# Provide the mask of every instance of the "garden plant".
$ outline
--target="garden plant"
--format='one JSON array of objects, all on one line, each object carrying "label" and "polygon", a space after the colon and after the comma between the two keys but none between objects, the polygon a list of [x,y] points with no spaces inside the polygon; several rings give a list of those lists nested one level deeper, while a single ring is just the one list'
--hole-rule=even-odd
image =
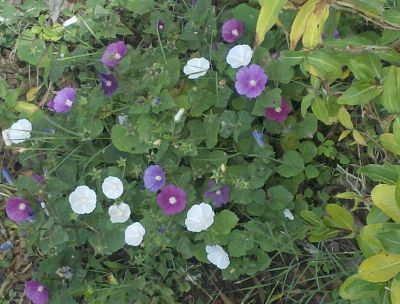
[{"label": "garden plant", "polygon": [[400,304],[400,39],[400,0],[192,0],[168,0],[0,1],[0,106],[1,150],[0,219],[0,303],[68,304],[147,303],[271,303]]}]

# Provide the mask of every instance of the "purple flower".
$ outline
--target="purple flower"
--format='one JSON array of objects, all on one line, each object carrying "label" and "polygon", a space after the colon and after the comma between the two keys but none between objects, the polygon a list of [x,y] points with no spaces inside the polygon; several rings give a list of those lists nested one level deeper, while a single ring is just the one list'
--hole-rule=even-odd
[{"label": "purple flower", "polygon": [[2,252],[6,251],[11,248],[12,248],[12,243],[9,241],[5,241],[7,242],[3,242],[0,246],[0,252]]},{"label": "purple flower", "polygon": [[158,194],[157,199],[158,204],[165,214],[169,215],[176,214],[184,210],[186,206],[186,195],[183,189],[180,188],[173,185],[168,185]]},{"label": "purple flower", "polygon": [[192,7],[195,7],[196,3],[197,5],[197,0],[192,0]]},{"label": "purple flower", "polygon": [[33,175],[30,177],[37,181],[39,184],[44,184],[44,178],[42,176],[34,174],[35,175]]},{"label": "purple flower", "polygon": [[267,107],[265,110],[265,115],[266,119],[280,123],[284,122],[287,118],[291,110],[289,104],[286,100],[282,99],[281,101],[281,105],[278,107]]},{"label": "purple flower", "polygon": [[116,89],[117,91],[118,87],[118,82],[114,74],[107,74],[101,73],[100,76],[102,84],[102,88],[104,92],[105,95],[109,97],[112,96]]},{"label": "purple flower", "polygon": [[54,99],[54,100],[48,102],[47,104],[48,108],[55,111],[56,112],[68,112],[76,99],[76,91],[74,88],[70,88],[68,87],[58,91]]},{"label": "purple flower", "polygon": [[33,213],[33,211],[30,207],[28,201],[20,197],[12,197],[10,198],[9,198],[6,204],[6,211],[7,215],[9,218],[17,223],[24,221],[26,221],[30,218]]},{"label": "purple flower", "polygon": [[215,179],[211,179],[208,183],[206,190],[205,188],[204,196],[207,198],[211,199],[213,202],[215,207],[220,207],[224,204],[228,203],[230,199],[230,190],[228,185],[224,184],[220,188],[215,190],[216,181]]},{"label": "purple flower", "polygon": [[2,174],[4,178],[7,182],[9,185],[13,185],[13,179],[10,173],[6,168],[2,168],[1,171]]},{"label": "purple flower", "polygon": [[240,68],[236,74],[236,78],[235,87],[237,91],[240,95],[244,95],[250,98],[254,98],[260,95],[265,88],[266,83],[268,82],[268,78],[264,72],[263,68],[260,66],[253,63],[252,65],[245,67]]},{"label": "purple flower", "polygon": [[29,280],[31,281],[26,282],[24,292],[29,299],[35,304],[46,304],[48,301],[49,296],[48,293],[48,288],[43,285],[39,282],[34,280]]},{"label": "purple flower", "polygon": [[338,30],[335,30],[334,33],[334,39],[339,39],[340,38],[340,34]]},{"label": "purple flower", "polygon": [[55,111],[54,106],[54,98],[53,100],[49,100],[46,105],[48,109],[52,110],[50,111]]},{"label": "purple flower", "polygon": [[165,27],[165,22],[161,20],[158,20],[157,25],[159,31],[163,30]]},{"label": "purple flower", "polygon": [[101,60],[103,64],[107,66],[112,68],[115,67],[126,54],[127,52],[127,48],[124,42],[125,41],[117,41],[119,42],[112,43],[108,45],[102,56]]},{"label": "purple flower", "polygon": [[165,175],[164,171],[162,167],[158,165],[151,165],[145,170],[144,175],[144,184],[147,189],[152,192],[156,192],[162,188],[165,184]]},{"label": "purple flower", "polygon": [[254,130],[253,133],[252,132],[254,138],[258,145],[258,146],[263,147],[265,144],[264,139],[264,135],[263,133],[256,130]]},{"label": "purple flower", "polygon": [[243,35],[244,27],[243,23],[241,21],[234,19],[228,19],[223,25],[221,31],[221,35],[224,41],[230,43],[231,43],[238,39]]}]

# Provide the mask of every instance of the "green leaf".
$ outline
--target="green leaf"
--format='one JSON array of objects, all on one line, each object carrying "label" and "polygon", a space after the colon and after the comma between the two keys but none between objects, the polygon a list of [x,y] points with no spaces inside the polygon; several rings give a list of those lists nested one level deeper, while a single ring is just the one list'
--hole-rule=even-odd
[{"label": "green leaf", "polygon": [[318,2],[318,0],[308,0],[305,4],[304,3],[298,12],[292,24],[290,34],[290,49],[294,50],[295,49],[298,42],[303,35],[306,28],[307,22],[310,16],[314,10],[316,5]]},{"label": "green leaf", "polygon": [[400,155],[400,145],[396,140],[393,133],[382,133],[380,137],[380,141],[385,150],[389,151],[394,154],[399,155]]},{"label": "green leaf", "polygon": [[398,207],[400,208],[400,177],[397,181],[395,191],[395,199]]},{"label": "green leaf", "polygon": [[318,50],[319,51],[314,51],[307,54],[304,61],[306,68],[311,74],[319,77],[323,79],[334,79],[342,77],[343,72],[342,71],[342,64],[340,60],[333,55],[328,53],[324,51]]},{"label": "green leaf", "polygon": [[370,164],[362,167],[356,171],[359,174],[363,174],[365,175],[374,181],[381,182],[389,184],[396,184],[397,179],[400,177],[398,173],[391,167],[383,165]]},{"label": "green leaf", "polygon": [[374,187],[371,193],[371,197],[374,205],[381,209],[386,215],[390,217],[396,222],[400,222],[400,209],[396,202],[395,196],[395,192],[396,186],[390,185],[381,184]]},{"label": "green leaf", "polygon": [[376,238],[380,241],[385,251],[395,254],[400,254],[400,231],[396,229],[391,229],[393,230],[389,230],[382,232],[380,232],[376,234]]},{"label": "green leaf", "polygon": [[384,251],[383,246],[377,238],[377,234],[383,230],[384,224],[380,223],[375,224],[369,224],[361,228],[359,236],[357,239],[360,248],[363,254],[366,258],[370,257]]},{"label": "green leaf", "polygon": [[384,106],[388,111],[390,113],[400,113],[400,68],[395,66],[391,66],[387,74],[386,78],[384,82],[384,89],[382,97],[382,102]]},{"label": "green leaf", "polygon": [[339,293],[341,297],[347,300],[356,300],[360,299],[373,297],[378,294],[380,288],[382,288],[382,285],[379,285],[368,282],[361,279],[359,274],[355,274],[355,275],[348,277],[344,283],[340,287]]},{"label": "green leaf", "polygon": [[236,226],[239,220],[239,219],[234,212],[227,210],[223,210],[215,216],[213,225],[211,227],[210,232],[211,230],[219,234],[220,234],[224,235],[229,234],[232,229]]},{"label": "green leaf", "polygon": [[221,120],[219,116],[213,114],[209,114],[204,117],[203,125],[206,133],[206,142],[207,148],[213,148],[218,142],[218,136],[220,128]]},{"label": "green leaf", "polygon": [[307,210],[302,210],[304,211],[301,211],[300,215],[303,219],[309,223],[314,226],[319,226],[323,224],[322,221],[319,216],[312,212]]},{"label": "green leaf", "polygon": [[292,193],[290,193],[288,189],[281,185],[276,185],[278,186],[273,186],[269,188],[267,194],[268,192],[269,203],[270,201],[269,207],[273,210],[283,210],[288,207],[291,202],[292,202],[294,197]]},{"label": "green leaf", "polygon": [[34,33],[29,30],[25,30],[19,37],[16,47],[17,53],[18,58],[32,65],[37,65],[42,57],[45,51],[46,47],[45,42],[41,40],[36,38]]},{"label": "green leaf", "polygon": [[326,2],[319,2],[318,4],[309,16],[305,29],[302,40],[304,47],[309,49],[317,47],[320,42],[325,23],[329,16],[329,12],[330,4]]},{"label": "green leaf", "polygon": [[308,94],[302,99],[301,106],[301,114],[303,118],[305,118],[307,113],[308,108],[310,107],[313,101],[314,99],[315,101],[316,95],[314,94]]},{"label": "green leaf", "polygon": [[392,125],[394,137],[398,144],[400,144],[400,117],[396,117],[396,119],[394,120]]},{"label": "green leaf", "polygon": [[128,133],[124,126],[117,124],[112,127],[111,133],[111,137],[113,145],[119,150],[125,152],[131,152],[135,145],[135,141],[137,140],[135,136]]},{"label": "green leaf", "polygon": [[255,45],[258,46],[262,43],[264,39],[266,34],[270,29],[276,22],[281,11],[283,7],[289,0],[258,0],[261,6],[261,10],[257,21],[256,32]]},{"label": "green leaf", "polygon": [[383,87],[369,84],[371,83],[366,83],[354,81],[352,85],[339,97],[337,101],[339,104],[354,105],[364,105],[381,94],[383,91]]},{"label": "green leaf", "polygon": [[394,278],[391,285],[391,300],[392,304],[399,303],[400,303],[400,281],[396,278]]},{"label": "green leaf", "polygon": [[336,227],[346,229],[352,231],[354,231],[355,227],[354,226],[354,220],[353,216],[350,211],[338,205],[334,204],[329,204],[325,207],[327,212],[334,222],[336,226]]},{"label": "green leaf", "polygon": [[286,178],[289,178],[294,176],[302,172],[305,168],[304,161],[300,153],[299,153],[295,151],[287,151],[283,156],[282,160],[282,164],[276,168],[277,172],[282,176]]},{"label": "green leaf", "polygon": [[371,53],[365,53],[349,59],[349,67],[352,72],[357,80],[365,81],[369,82],[375,78],[380,79],[382,72],[382,67],[380,59],[375,55]]},{"label": "green leaf", "polygon": [[344,106],[343,106],[339,108],[338,116],[337,117],[339,121],[342,125],[348,129],[353,129],[353,125],[350,114]]},{"label": "green leaf", "polygon": [[242,21],[246,30],[250,33],[256,31],[257,20],[259,15],[259,10],[256,9],[247,5],[243,3],[238,5],[233,9],[233,14],[234,18]]},{"label": "green leaf", "polygon": [[400,271],[400,255],[397,255],[386,252],[382,252],[363,261],[359,267],[359,272],[360,278],[369,282],[386,282],[396,276]]},{"label": "green leaf", "polygon": [[253,248],[254,246],[254,240],[252,235],[247,232],[243,232],[238,230],[233,230],[230,235],[229,242],[228,246],[229,256],[236,257],[238,257],[245,256],[247,252]]}]

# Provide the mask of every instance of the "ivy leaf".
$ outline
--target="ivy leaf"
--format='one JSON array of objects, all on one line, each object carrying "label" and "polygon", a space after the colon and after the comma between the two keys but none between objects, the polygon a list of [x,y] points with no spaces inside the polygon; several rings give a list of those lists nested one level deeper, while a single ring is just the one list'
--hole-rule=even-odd
[{"label": "ivy leaf", "polygon": [[305,168],[304,161],[302,157],[298,152],[294,151],[287,151],[283,156],[281,165],[276,168],[277,172],[282,176],[286,178],[289,178],[294,176],[302,172]]},{"label": "ivy leaf", "polygon": [[240,257],[246,255],[247,251],[251,250],[254,246],[254,240],[251,234],[237,230],[233,230],[230,235],[229,244],[228,243],[229,256],[236,257]]},{"label": "ivy leaf", "polygon": [[226,235],[230,233],[230,232],[237,224],[239,220],[239,219],[234,212],[227,210],[223,210],[215,216],[214,222],[210,230],[214,231],[218,234]]}]

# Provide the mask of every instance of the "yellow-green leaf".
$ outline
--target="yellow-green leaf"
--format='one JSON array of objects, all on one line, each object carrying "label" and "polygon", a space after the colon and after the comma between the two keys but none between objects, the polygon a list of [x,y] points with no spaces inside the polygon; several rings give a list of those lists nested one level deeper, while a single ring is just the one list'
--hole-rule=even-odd
[{"label": "yellow-green leaf", "polygon": [[296,16],[292,24],[290,35],[290,47],[293,51],[295,49],[298,42],[303,35],[306,28],[306,25],[309,17],[314,10],[318,0],[309,0],[301,7]]},{"label": "yellow-green leaf", "polygon": [[365,146],[367,146],[367,143],[365,139],[360,132],[354,129],[352,133],[353,135],[354,140],[359,144]]},{"label": "yellow-green leaf", "polygon": [[400,280],[399,282],[396,278],[394,279],[393,280],[391,286],[391,302],[394,304],[400,303]]},{"label": "yellow-green leaf", "polygon": [[392,66],[389,69],[387,76],[384,82],[384,89],[382,97],[382,102],[385,108],[391,113],[400,113],[400,67]]},{"label": "yellow-green leaf", "polygon": [[381,184],[374,187],[371,193],[371,197],[374,205],[380,209],[388,216],[398,223],[400,222],[400,209],[396,202],[395,196],[395,192],[396,186],[392,185]]},{"label": "yellow-green leaf", "polygon": [[37,95],[39,91],[42,86],[43,85],[39,85],[41,86],[33,87],[30,89],[29,90],[26,95],[26,101],[30,101],[28,102],[35,100]]},{"label": "yellow-green leaf", "polygon": [[385,133],[380,136],[380,141],[384,149],[393,153],[393,154],[400,155],[400,145],[396,140],[394,134],[390,133]]},{"label": "yellow-green leaf", "polygon": [[351,130],[344,130],[340,135],[338,141],[340,141],[347,137],[351,132]]},{"label": "yellow-green leaf", "polygon": [[314,10],[309,17],[307,21],[306,28],[304,32],[302,41],[305,48],[315,48],[319,44],[325,23],[329,15],[329,7],[331,6],[323,1],[317,4]]},{"label": "yellow-green leaf", "polygon": [[338,116],[337,116],[339,121],[342,125],[348,129],[353,129],[353,124],[351,118],[351,116],[347,110],[343,105],[342,107],[340,107],[338,112]]},{"label": "yellow-green leaf", "polygon": [[354,230],[354,219],[350,211],[338,205],[334,204],[329,204],[325,207],[327,212],[334,222],[336,226],[336,227],[341,228],[352,231]]},{"label": "yellow-green leaf", "polygon": [[375,284],[365,281],[361,279],[359,274],[355,274],[355,275],[348,277],[345,281],[341,286],[339,292],[340,296],[345,299],[350,300],[355,300],[372,297],[376,294],[378,294],[381,286],[379,284]]},{"label": "yellow-green leaf", "polygon": [[258,0],[261,6],[261,10],[257,21],[255,45],[257,46],[261,44],[264,39],[266,34],[277,21],[279,14],[284,6],[289,0]]},{"label": "yellow-green leaf", "polygon": [[35,112],[39,110],[39,107],[31,103],[30,103],[23,101],[18,101],[15,107],[15,110],[18,112],[22,112],[30,116],[31,115]]},{"label": "yellow-green leaf", "polygon": [[396,255],[386,252],[382,252],[363,261],[359,267],[359,274],[361,279],[371,282],[386,282],[396,276],[400,271],[400,255]]}]

